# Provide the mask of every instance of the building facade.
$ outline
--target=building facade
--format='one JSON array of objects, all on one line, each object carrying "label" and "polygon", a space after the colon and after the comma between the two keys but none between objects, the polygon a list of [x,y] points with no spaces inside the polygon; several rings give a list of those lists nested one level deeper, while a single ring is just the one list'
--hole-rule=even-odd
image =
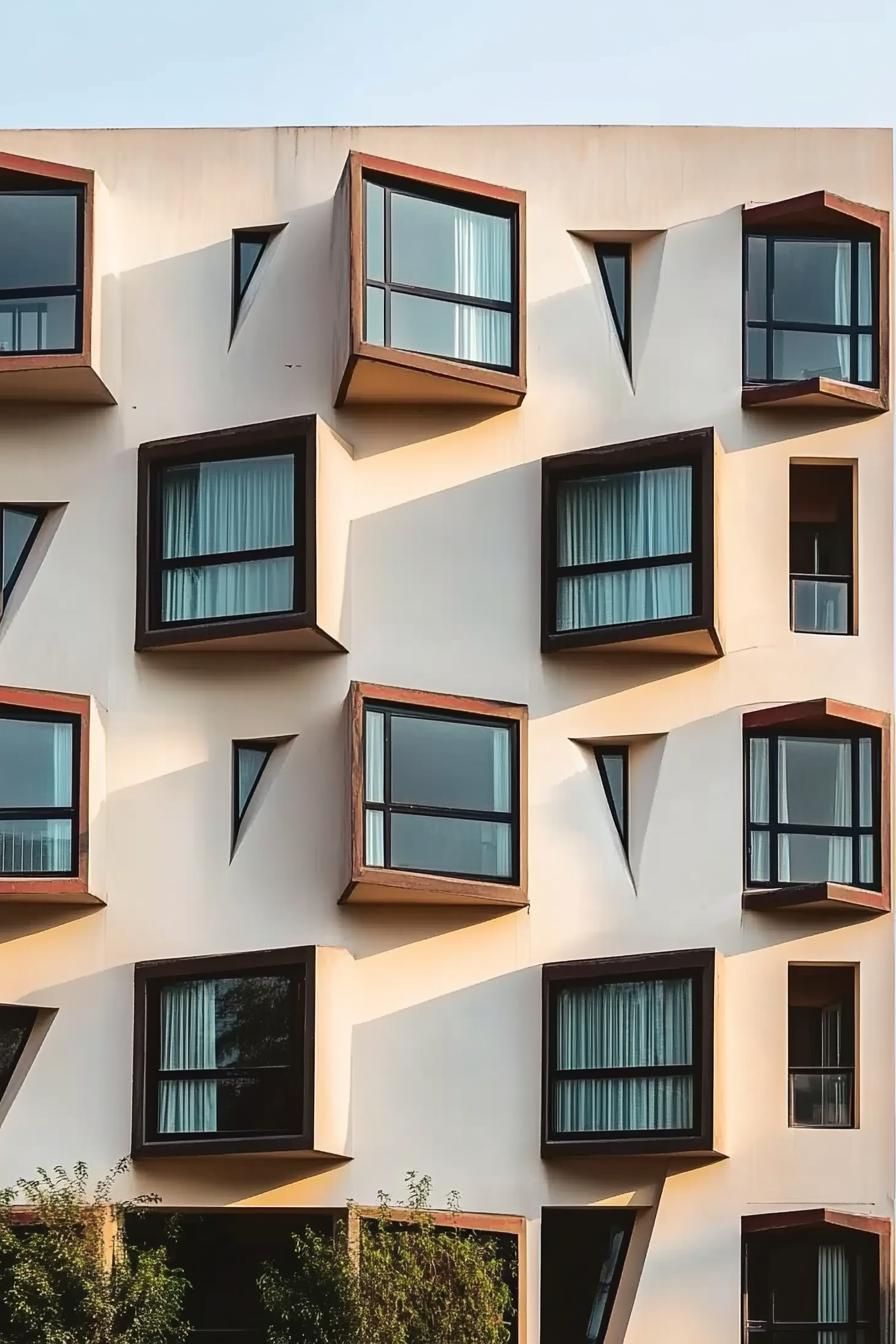
[{"label": "building facade", "polygon": [[[438,1204],[456,1187],[469,1222],[510,1238],[519,1257],[517,1335],[522,1342],[883,1341],[890,1339],[894,1142],[893,948],[890,912],[890,717],[893,686],[893,428],[888,404],[892,137],[885,131],[561,127],[38,132],[0,134],[0,465],[4,594],[0,646],[0,1182],[84,1158],[98,1175],[132,1151],[125,1192],[152,1190],[193,1219],[191,1253],[245,1265],[279,1228],[400,1189],[408,1168],[431,1175]],[[216,1341],[226,1312],[253,1341],[251,1311],[226,1301],[223,1273],[193,1309],[197,1340]]]}]

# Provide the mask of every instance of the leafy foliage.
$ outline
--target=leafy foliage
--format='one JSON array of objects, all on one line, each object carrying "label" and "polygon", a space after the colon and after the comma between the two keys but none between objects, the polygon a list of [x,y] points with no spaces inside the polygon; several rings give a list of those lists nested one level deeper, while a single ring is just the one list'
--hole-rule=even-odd
[{"label": "leafy foliage", "polygon": [[[158,1201],[152,1195],[117,1204],[111,1202],[112,1187],[128,1166],[126,1158],[90,1193],[86,1165],[78,1162],[71,1173],[58,1166],[50,1173],[43,1169],[0,1193],[0,1344],[180,1344],[189,1334],[182,1315],[186,1283],[181,1273],[169,1266],[166,1247],[145,1250],[128,1247],[124,1232],[125,1213]],[[24,1206],[29,1210],[28,1222],[22,1225],[13,1215]]]},{"label": "leafy foliage", "polygon": [[[294,1237],[295,1262],[288,1273],[268,1265],[260,1281],[263,1302],[269,1321],[268,1344],[507,1344],[511,1295],[504,1276],[505,1266],[496,1240],[453,1226],[437,1226],[430,1209],[431,1183],[428,1177],[407,1173],[407,1199],[393,1213],[388,1196],[381,1192],[378,1219],[360,1218],[356,1245],[350,1248],[342,1237],[335,1244],[310,1232]],[[459,1213],[458,1194],[451,1193],[448,1209]]]}]

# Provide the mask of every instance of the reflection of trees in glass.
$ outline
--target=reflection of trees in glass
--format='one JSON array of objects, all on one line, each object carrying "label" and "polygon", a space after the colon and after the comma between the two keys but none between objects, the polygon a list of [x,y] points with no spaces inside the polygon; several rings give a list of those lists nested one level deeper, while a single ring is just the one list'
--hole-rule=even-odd
[{"label": "reflection of trees in glass", "polygon": [[297,984],[286,976],[267,976],[251,975],[216,980],[216,1030],[218,1067],[256,1067],[291,1064],[290,1051],[297,1014]]},{"label": "reflection of trees in glass", "polygon": [[19,1054],[25,1043],[35,1020],[36,1015],[35,1010],[10,1008],[0,1010],[0,1096],[8,1083]]}]

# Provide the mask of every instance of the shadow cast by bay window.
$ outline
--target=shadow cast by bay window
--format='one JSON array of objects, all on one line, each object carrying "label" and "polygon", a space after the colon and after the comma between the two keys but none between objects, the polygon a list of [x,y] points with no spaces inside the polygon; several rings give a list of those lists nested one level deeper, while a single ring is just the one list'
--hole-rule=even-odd
[{"label": "shadow cast by bay window", "polygon": [[717,955],[712,949],[546,964],[543,968],[543,1091],[542,1156],[629,1155],[665,1155],[720,1156],[715,1124],[714,1089],[714,1029]]},{"label": "shadow cast by bay window", "polygon": [[712,429],[701,430],[631,442],[544,459],[542,465],[542,648],[544,652],[600,650],[718,656],[722,651],[715,608],[714,437]]},{"label": "shadow cast by bay window", "polygon": [[339,266],[336,285],[335,404],[364,403],[518,406],[525,395],[525,193],[352,151],[337,190],[334,214],[334,254]]},{"label": "shadow cast by bay window", "polygon": [[888,833],[890,786],[890,718],[886,713],[824,699],[754,711],[744,716],[745,824],[745,875],[744,908],[758,910],[850,911],[877,914],[890,909],[890,871]]},{"label": "shadow cast by bay window", "polygon": [[889,214],[824,191],[816,191],[793,199],[743,210],[744,254],[744,383],[742,403],[745,408],[795,409],[813,407],[838,412],[866,413],[888,410],[889,377]]},{"label": "shadow cast by bay window", "polygon": [[142,444],[139,449],[136,650],[160,650],[342,652],[347,634],[348,448],[313,415]]},{"label": "shadow cast by bay window", "polygon": [[351,873],[342,902],[408,903],[518,907],[526,905],[526,810],[525,801],[527,710],[525,706],[353,682],[349,699],[351,774]]},{"label": "shadow cast by bay window", "polygon": [[850,1214],[828,1209],[800,1209],[779,1213],[749,1215],[742,1218],[744,1336],[771,1344],[881,1344],[888,1339],[891,1223],[888,1219]]},{"label": "shadow cast by bay window", "polygon": [[101,372],[98,361],[100,353],[99,293],[95,278],[95,216],[98,185],[92,170],[0,153],[0,399],[111,403],[115,400],[107,385],[109,370]]},{"label": "shadow cast by bay window", "polygon": [[307,947],[221,956],[138,963],[135,969],[133,1152],[134,1157],[279,1153],[300,1157],[347,1157],[347,1115],[351,1028],[341,1001],[349,955],[341,949]]},{"label": "shadow cast by bay window", "polygon": [[93,821],[99,806],[100,769],[94,769],[89,750],[92,732],[99,757],[102,734],[89,697],[0,687],[0,903],[101,904],[101,885],[95,856],[89,852],[88,838],[94,839]]}]

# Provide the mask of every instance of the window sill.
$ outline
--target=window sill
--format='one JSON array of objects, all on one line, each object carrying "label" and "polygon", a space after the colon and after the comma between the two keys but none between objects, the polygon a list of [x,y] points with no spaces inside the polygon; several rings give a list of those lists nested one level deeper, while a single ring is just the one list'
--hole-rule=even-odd
[{"label": "window sill", "polygon": [[335,397],[334,406],[358,404],[418,405],[425,404],[505,407],[514,408],[520,405],[526,393],[526,381],[523,375],[464,364],[453,360],[375,345],[362,341],[350,354]]},{"label": "window sill", "polygon": [[699,1136],[665,1137],[653,1139],[644,1137],[628,1138],[544,1140],[542,1144],[542,1155],[544,1159],[571,1157],[611,1157],[622,1156],[645,1157],[653,1156],[666,1157],[682,1156],[709,1161],[726,1160],[728,1155],[716,1149],[706,1135]]},{"label": "window sill", "polygon": [[775,409],[786,410],[819,409],[838,414],[875,414],[888,410],[888,398],[879,389],[855,385],[825,377],[814,377],[796,381],[746,385],[742,389],[742,408],[747,409]]},{"label": "window sill", "polygon": [[340,900],[340,904],[404,904],[488,907],[518,909],[526,908],[528,904],[526,891],[522,884],[505,884],[362,866],[354,872]]},{"label": "window sill", "polygon": [[0,877],[0,906],[25,904],[48,905],[61,904],[102,907],[107,903],[101,898],[90,893],[86,881],[78,877],[56,877],[46,875],[33,877]]},{"label": "window sill", "polygon": [[829,882],[807,885],[795,885],[776,888],[748,888],[743,892],[742,905],[745,910],[769,913],[780,911],[799,913],[849,913],[873,915],[888,913],[890,909],[889,897],[885,893]]},{"label": "window sill", "polygon": [[718,631],[701,617],[672,621],[649,621],[620,626],[545,634],[542,644],[542,652],[547,654],[564,652],[585,653],[593,651],[611,653],[677,654],[715,659],[725,653]]},{"label": "window sill", "polygon": [[234,1139],[179,1139],[175,1141],[149,1141],[133,1147],[131,1156],[136,1160],[153,1160],[190,1157],[277,1157],[348,1161],[348,1155],[321,1151],[314,1148],[308,1135],[279,1135],[270,1137],[256,1136]]},{"label": "window sill", "polygon": [[117,401],[91,364],[89,357],[81,353],[47,355],[39,353],[0,356],[0,400],[98,404],[103,405],[114,405]]},{"label": "window sill", "polygon": [[135,649],[139,652],[256,652],[345,653],[346,649],[309,619],[305,613],[281,613],[274,616],[253,616],[224,621],[200,622],[179,627],[137,630]]}]

